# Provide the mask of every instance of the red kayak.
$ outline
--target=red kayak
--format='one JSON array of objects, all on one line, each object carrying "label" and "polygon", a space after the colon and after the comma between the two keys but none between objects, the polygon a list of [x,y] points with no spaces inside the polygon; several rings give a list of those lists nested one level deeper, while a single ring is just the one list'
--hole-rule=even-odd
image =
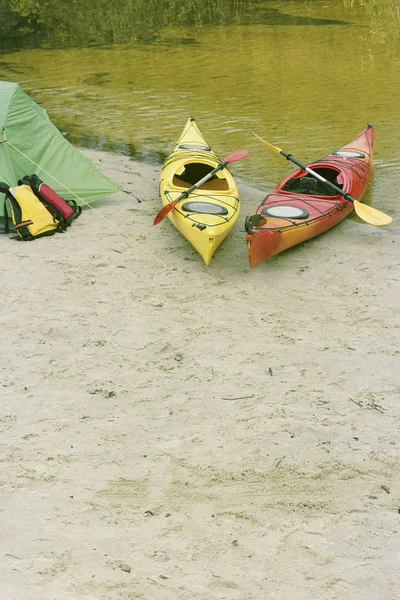
[{"label": "red kayak", "polygon": [[306,166],[319,175],[325,182],[316,178],[302,168],[290,174],[263,200],[255,215],[246,218],[245,224],[249,260],[251,268],[289,248],[324,232],[343,220],[354,208],[353,202],[345,198],[329,185],[329,181],[358,202],[362,197],[371,175],[373,146],[373,126],[369,126],[350,142],[322,159]]}]

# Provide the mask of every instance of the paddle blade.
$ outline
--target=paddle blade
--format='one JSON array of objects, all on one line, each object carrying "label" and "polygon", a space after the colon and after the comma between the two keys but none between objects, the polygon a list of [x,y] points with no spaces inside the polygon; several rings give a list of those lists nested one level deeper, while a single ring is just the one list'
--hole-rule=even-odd
[{"label": "paddle blade", "polygon": [[180,199],[173,201],[166,205],[162,207],[155,217],[153,222],[153,226],[158,224],[166,217],[169,212],[171,212],[178,203]]},{"label": "paddle blade", "polygon": [[227,164],[240,160],[248,155],[249,151],[247,150],[240,150],[242,151],[237,151],[230,154],[226,157],[224,159],[222,162]]},{"label": "paddle blade", "polygon": [[354,200],[354,208],[358,216],[365,221],[372,225],[377,226],[382,226],[390,224],[392,221],[391,217],[372,207]]},{"label": "paddle blade", "polygon": [[271,149],[278,153],[281,153],[282,151],[281,149],[271,144],[253,132],[252,133],[253,135],[263,143]]}]

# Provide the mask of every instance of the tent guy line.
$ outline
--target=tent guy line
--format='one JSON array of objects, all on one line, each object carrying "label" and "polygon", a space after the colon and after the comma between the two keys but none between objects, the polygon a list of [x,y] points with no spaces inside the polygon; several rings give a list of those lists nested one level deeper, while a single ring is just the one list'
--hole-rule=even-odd
[{"label": "tent guy line", "polygon": [[6,137],[6,132],[3,128],[3,133],[5,138],[1,143],[8,143],[14,150],[18,152],[27,159],[39,169],[55,181],[67,191],[92,210],[112,226],[123,235],[162,265],[169,269],[169,265],[160,260],[157,256],[143,246],[112,221],[106,217],[99,211],[79,196],[72,190],[71,190],[45,169],[38,164],[11,143]]}]

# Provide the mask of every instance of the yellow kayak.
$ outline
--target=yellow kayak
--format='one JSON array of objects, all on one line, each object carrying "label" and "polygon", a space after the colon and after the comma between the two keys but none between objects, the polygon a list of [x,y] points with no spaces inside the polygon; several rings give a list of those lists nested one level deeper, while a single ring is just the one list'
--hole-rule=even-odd
[{"label": "yellow kayak", "polygon": [[200,186],[190,192],[188,196],[179,201],[167,215],[173,224],[201,255],[206,265],[210,263],[213,254],[231,230],[239,215],[239,197],[236,185],[232,175],[227,167],[221,168],[207,180],[207,176],[217,167],[221,167],[222,162],[207,143],[200,132],[192,116],[186,124],[176,146],[163,167],[160,177],[160,192],[163,205],[165,206],[177,199],[184,192],[203,179],[205,180]]}]

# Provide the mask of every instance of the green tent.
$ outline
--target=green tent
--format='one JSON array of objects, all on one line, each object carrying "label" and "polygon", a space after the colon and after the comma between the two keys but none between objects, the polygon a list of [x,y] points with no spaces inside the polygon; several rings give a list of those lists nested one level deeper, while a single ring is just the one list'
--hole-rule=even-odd
[{"label": "green tent", "polygon": [[[12,186],[17,184],[18,179],[34,173],[65,199],[74,199],[80,206],[122,189],[119,185],[105,176],[78,150],[71,145],[51,122],[46,111],[21,90],[17,83],[0,82],[0,180]],[[0,200],[0,215],[4,214],[4,203]]]}]

